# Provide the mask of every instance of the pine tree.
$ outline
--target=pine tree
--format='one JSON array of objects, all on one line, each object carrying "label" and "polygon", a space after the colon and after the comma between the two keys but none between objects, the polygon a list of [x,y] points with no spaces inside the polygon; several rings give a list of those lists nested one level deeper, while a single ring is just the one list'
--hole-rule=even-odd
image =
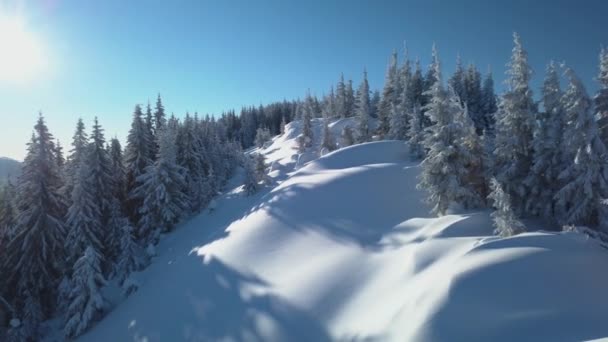
[{"label": "pine tree", "polygon": [[126,200],[127,176],[126,171],[123,160],[124,160],[123,156],[122,147],[118,139],[116,138],[112,138],[110,144],[109,156],[110,158],[110,173],[113,179],[113,187],[112,191],[113,197],[117,199],[122,203]]},{"label": "pine tree", "polygon": [[170,130],[159,131],[159,150],[158,157],[154,165],[148,166],[144,174],[139,177],[138,181],[141,185],[133,190],[131,196],[143,199],[139,212],[141,218],[137,225],[139,238],[147,243],[155,243],[160,232],[170,231],[183,214],[188,206],[187,196],[182,192],[186,185],[183,174],[186,170],[176,164],[175,133]]},{"label": "pine tree", "polygon": [[154,114],[154,132],[157,133],[161,131],[166,125],[166,118],[165,109],[162,103],[162,101],[160,93],[159,93],[157,97],[157,99]]},{"label": "pine tree", "polygon": [[485,126],[485,131],[493,131],[495,122],[494,116],[498,109],[496,96],[494,90],[494,83],[492,74],[488,73],[485,78],[483,83],[482,92],[482,100],[481,109],[484,119],[483,121]]},{"label": "pine tree", "polygon": [[532,73],[527,60],[527,53],[522,47],[519,35],[514,34],[514,46],[508,73],[509,77],[509,89],[503,97],[500,110],[497,116],[495,147],[495,157],[496,177],[505,191],[512,199],[512,204],[517,215],[523,214],[525,201],[529,194],[530,188],[524,183],[532,165],[532,132],[536,109],[529,83]]},{"label": "pine tree", "polygon": [[409,128],[408,133],[408,140],[410,155],[413,160],[419,160],[424,158],[425,153],[423,145],[425,137],[423,124],[421,119],[423,114],[419,102],[414,105],[411,115]]},{"label": "pine tree", "polygon": [[334,151],[336,148],[336,143],[332,133],[329,127],[329,122],[330,112],[328,111],[324,111],[323,122],[323,134],[322,145],[321,143],[322,148],[329,152]]},{"label": "pine tree", "polygon": [[475,126],[476,131],[479,136],[486,127],[485,117],[482,111],[482,101],[481,76],[479,72],[473,64],[470,64],[467,70],[466,76],[464,81],[466,96],[465,102],[467,106],[469,114]]},{"label": "pine tree", "polygon": [[184,191],[188,198],[190,212],[196,212],[201,209],[205,201],[205,191],[204,186],[205,182],[204,165],[204,155],[200,138],[196,131],[196,125],[194,120],[187,114],[183,123],[179,128],[176,139],[177,153],[177,164],[186,170],[184,179],[186,186]]},{"label": "pine tree", "polygon": [[[88,191],[93,200],[98,211],[98,215],[97,219],[100,223],[102,227],[106,227],[110,216],[111,205],[114,197],[113,189],[115,191],[114,177],[110,155],[105,147],[106,143],[103,129],[99,123],[97,118],[95,118],[93,128],[90,137],[90,142],[86,158],[88,166],[90,172],[87,176],[91,186]],[[103,256],[107,255],[108,251],[111,247],[107,245],[108,233],[105,229],[101,228],[98,236],[103,245],[103,249],[98,251]]]},{"label": "pine tree", "polygon": [[449,86],[456,95],[463,106],[467,102],[467,96],[465,84],[465,79],[466,75],[462,63],[460,55],[457,55],[456,68],[454,73],[447,82]]},{"label": "pine tree", "polygon": [[93,322],[101,316],[105,307],[105,300],[100,290],[106,283],[101,271],[101,264],[100,255],[96,252],[94,248],[88,247],[74,265],[74,271],[72,279],[73,288],[70,295],[70,299],[64,331],[67,338],[73,338],[79,336],[89,328]]},{"label": "pine tree", "polygon": [[564,131],[563,139],[565,148],[564,155],[568,162],[558,177],[563,186],[556,194],[558,212],[561,213],[559,219],[563,224],[574,225],[604,226],[608,225],[606,205],[602,202],[608,197],[608,169],[606,169],[606,148],[600,137],[599,130],[592,111],[592,103],[582,83],[569,67],[565,73],[570,81],[564,96],[564,109],[567,125]]},{"label": "pine tree", "polygon": [[255,163],[255,170],[256,178],[258,183],[261,182],[268,183],[269,179],[266,173],[267,164],[266,166],[266,164],[264,155],[260,153],[256,153],[254,157]]},{"label": "pine tree", "polygon": [[258,178],[256,174],[255,167],[251,157],[247,156],[245,158],[243,167],[245,172],[244,189],[246,196],[250,196],[254,194],[258,191],[259,187]]},{"label": "pine tree", "polygon": [[490,184],[492,190],[488,198],[493,201],[493,205],[496,210],[491,215],[494,221],[495,230],[494,233],[502,237],[506,237],[518,234],[525,231],[525,227],[517,218],[512,209],[510,196],[503,190],[501,184],[494,178],[492,178]]},{"label": "pine tree", "polygon": [[378,112],[378,133],[381,139],[387,134],[389,133],[390,125],[390,117],[393,106],[397,104],[398,95],[396,92],[398,87],[397,84],[398,80],[397,57],[397,52],[393,50],[387,69],[386,77]]},{"label": "pine tree", "polygon": [[149,159],[153,161],[155,160],[157,151],[157,147],[155,143],[156,140],[155,135],[155,120],[152,111],[151,106],[149,100],[146,107],[145,117],[144,120],[145,126],[144,124],[145,129],[144,130],[146,139],[149,143]]},{"label": "pine tree", "polygon": [[547,72],[542,89],[542,100],[544,107],[544,111],[538,111],[534,126],[532,147],[534,159],[533,164],[525,184],[531,189],[526,204],[526,210],[533,215],[540,215],[549,219],[554,217],[554,196],[558,189],[558,176],[562,168],[561,150],[568,146],[561,146],[562,140],[564,119],[561,99],[562,94],[557,66],[552,61],[547,68]]},{"label": "pine tree", "polygon": [[357,112],[356,116],[358,121],[358,142],[365,142],[370,140],[369,122],[370,116],[370,107],[369,90],[369,86],[367,78],[367,72],[368,71],[364,70],[363,79],[359,87],[358,92],[358,97],[356,102]]},{"label": "pine tree", "polygon": [[[136,105],[133,115],[133,119],[127,139],[127,144],[125,152],[125,166],[127,174],[127,184],[126,193],[130,194],[135,188],[140,186],[139,177],[145,173],[145,169],[153,163],[150,157],[150,147],[151,145],[144,120],[142,119],[143,114],[139,105]],[[127,213],[133,222],[139,221],[139,216],[138,209],[142,203],[142,198],[129,195],[126,206]]]},{"label": "pine tree", "polygon": [[[8,286],[15,294],[17,311],[23,319],[23,325],[34,327],[43,319],[49,316],[52,311],[57,284],[63,270],[63,254],[65,230],[63,221],[64,207],[59,191],[61,184],[58,167],[55,160],[53,139],[40,113],[32,139],[28,146],[28,151],[22,167],[22,172],[18,182],[18,190],[17,205],[18,211],[14,236],[7,246],[5,264],[6,269],[10,270],[7,275]],[[31,329],[29,333],[36,333]]]},{"label": "pine tree", "polygon": [[336,90],[336,108],[337,116],[341,118],[346,118],[347,116],[346,91],[346,87],[344,81],[344,76],[345,75],[341,74],[340,79],[337,85]]},{"label": "pine tree", "polygon": [[69,263],[72,264],[83,254],[86,248],[93,248],[97,254],[101,255],[104,249],[102,232],[101,211],[98,201],[96,201],[94,189],[95,185],[92,179],[92,169],[88,162],[82,161],[78,171],[78,177],[74,183],[74,187],[72,192],[71,205],[68,210],[66,221],[68,229],[66,244],[66,249]]},{"label": "pine tree", "polygon": [[345,92],[345,103],[346,107],[345,112],[346,110],[346,116],[349,117],[353,116],[355,111],[355,97],[353,89],[353,84],[352,80],[349,80],[346,87]]},{"label": "pine tree", "polygon": [[352,146],[355,142],[355,141],[352,130],[350,126],[345,126],[347,127],[344,127],[341,133],[342,143],[342,147]]},{"label": "pine tree", "polygon": [[422,170],[419,187],[428,191],[427,202],[432,205],[432,213],[444,216],[450,204],[459,203],[467,207],[479,204],[478,194],[466,182],[469,175],[467,167],[470,163],[470,155],[463,143],[464,129],[462,121],[457,118],[458,101],[455,97],[451,98],[443,87],[439,61],[435,47],[433,47],[433,77],[436,81],[434,86],[429,90],[430,101],[426,108],[426,113],[434,124],[428,128],[428,134],[424,142],[428,153],[422,164]]},{"label": "pine tree", "polygon": [[[127,218],[121,216],[118,212],[113,222],[113,223],[117,237],[117,248],[118,254],[114,272],[118,280],[120,285],[124,285],[126,280],[128,279],[133,272],[143,269],[146,265],[146,260],[143,251],[136,241],[134,235],[134,230]],[[130,290],[126,288],[125,290]]]},{"label": "pine tree", "polygon": [[280,132],[281,134],[285,134],[285,129],[286,123],[285,116],[282,116],[282,117],[280,125]]},{"label": "pine tree", "polygon": [[409,112],[413,109],[413,105],[409,89],[411,81],[411,69],[407,49],[405,51],[404,64],[400,71],[398,83],[400,84],[399,91],[396,95],[398,99],[397,104],[393,105],[391,109],[390,126],[389,135],[391,139],[402,140],[407,140],[408,136],[409,123]]},{"label": "pine tree", "polygon": [[307,95],[303,114],[302,123],[302,131],[304,142],[304,147],[308,147],[312,146],[313,139],[312,122],[313,115],[314,109],[314,101],[309,91]]},{"label": "pine tree", "polygon": [[86,149],[88,145],[88,136],[85,130],[85,126],[82,119],[79,118],[76,126],[76,130],[73,136],[72,145],[72,149],[70,150],[70,154],[65,164],[64,179],[64,185],[62,192],[68,199],[68,204],[72,191],[74,182],[77,177],[78,169],[83,159],[86,158]]},{"label": "pine tree", "polygon": [[[16,223],[17,209],[15,203],[15,199],[17,195],[15,187],[10,179],[4,184],[0,193],[0,249],[5,251],[7,243],[14,237],[14,230]],[[0,263],[0,270],[2,266]]]},{"label": "pine tree", "polygon": [[600,83],[600,88],[594,98],[595,105],[597,113],[600,131],[604,144],[608,144],[608,48],[603,48],[600,53],[599,62],[599,73],[596,80]]}]

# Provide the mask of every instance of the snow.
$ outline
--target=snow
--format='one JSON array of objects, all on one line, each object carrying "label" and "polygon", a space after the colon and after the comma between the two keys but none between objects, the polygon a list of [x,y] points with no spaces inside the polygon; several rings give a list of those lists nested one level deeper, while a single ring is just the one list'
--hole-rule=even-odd
[{"label": "snow", "polygon": [[[579,233],[534,232],[503,239],[492,235],[490,211],[460,212],[437,218],[429,215],[429,208],[420,201],[425,195],[416,189],[419,165],[409,161],[407,146],[399,141],[375,142],[344,148],[316,159],[320,150],[321,120],[313,120],[313,146],[298,159],[295,139],[300,133],[298,123],[287,124],[285,135],[277,137],[267,148],[256,151],[266,155],[276,187],[265,188],[253,196],[242,196],[242,169],[217,200],[215,211],[204,213],[179,227],[160,242],[152,266],[136,275],[140,287],[79,340],[86,341],[293,341],[373,340],[404,341],[485,340],[500,341],[529,340],[588,340],[607,336],[608,297],[604,293],[608,285],[608,273],[600,271],[608,261],[608,253],[597,241]],[[352,119],[343,119],[331,125],[332,131],[337,132]]]}]

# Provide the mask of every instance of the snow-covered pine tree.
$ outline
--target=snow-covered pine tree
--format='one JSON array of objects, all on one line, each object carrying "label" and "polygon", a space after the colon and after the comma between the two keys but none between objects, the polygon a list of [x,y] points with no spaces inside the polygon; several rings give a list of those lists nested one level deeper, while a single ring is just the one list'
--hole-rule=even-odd
[{"label": "snow-covered pine tree", "polygon": [[408,93],[408,97],[412,104],[412,108],[417,102],[422,109],[423,103],[423,95],[424,82],[421,68],[419,60],[416,60],[413,74],[409,85],[407,89]]},{"label": "snow-covered pine tree", "polygon": [[328,109],[323,111],[323,137],[321,145],[322,149],[324,149],[329,152],[333,151],[337,148],[335,140],[331,131],[329,127],[329,120],[331,113]]},{"label": "snow-covered pine tree", "polygon": [[461,126],[461,144],[464,148],[465,153],[463,157],[465,161],[466,176],[463,180],[463,186],[469,188],[472,192],[477,194],[476,198],[469,204],[474,206],[484,202],[489,192],[487,185],[486,175],[488,174],[488,170],[485,164],[484,153],[484,146],[481,138],[477,133],[475,125],[468,112],[468,107],[465,103],[464,108],[460,103],[458,97],[453,93],[451,97],[454,107],[457,109],[455,119]]},{"label": "snow-covered pine tree", "polygon": [[458,53],[456,63],[456,69],[454,73],[447,82],[449,86],[454,92],[463,106],[466,103],[467,99],[466,93],[465,82],[466,73],[463,67],[460,55]]},{"label": "snow-covered pine tree", "polygon": [[525,231],[525,226],[517,218],[513,211],[509,194],[504,191],[500,183],[493,177],[490,182],[491,192],[488,197],[492,202],[495,210],[491,215],[494,221],[495,230],[494,233],[500,236],[505,237],[511,236]]},{"label": "snow-covered pine tree", "polygon": [[425,134],[422,119],[423,114],[419,103],[415,103],[411,112],[408,133],[408,140],[410,155],[413,160],[419,160],[425,157],[425,153],[423,142],[424,144]]},{"label": "snow-covered pine tree", "polygon": [[488,72],[483,82],[482,93],[482,100],[481,109],[484,119],[483,121],[485,125],[485,131],[493,131],[495,122],[494,116],[498,109],[496,95],[494,89],[494,83],[492,73]]},{"label": "snow-covered pine tree", "polygon": [[66,218],[66,224],[68,228],[68,232],[65,247],[68,262],[71,266],[77,259],[81,257],[87,247],[93,248],[97,254],[101,256],[104,250],[102,227],[105,227],[101,220],[101,210],[99,203],[95,197],[95,185],[92,178],[92,174],[91,165],[84,159],[78,169],[77,177],[72,192],[71,203]]},{"label": "snow-covered pine tree", "polygon": [[112,185],[113,185],[112,193],[114,198],[118,199],[122,205],[126,198],[126,193],[127,183],[126,178],[127,178],[123,155],[122,147],[119,140],[116,138],[112,138],[110,144],[110,148],[108,153],[110,160],[110,174],[112,175],[113,181]]},{"label": "snow-covered pine tree", "polygon": [[[532,146],[534,159],[532,167],[525,182],[530,189],[526,204],[526,211],[534,215],[540,215],[551,220],[554,216],[554,197],[559,188],[558,176],[563,167],[561,152],[563,148],[568,148],[562,141],[564,118],[562,103],[562,92],[560,88],[560,78],[557,65],[551,61],[547,67],[546,76],[542,88],[542,100],[545,111],[538,111],[534,126]],[[572,163],[570,158],[566,165]]]},{"label": "snow-covered pine tree", "polygon": [[142,199],[130,195],[131,191],[142,184],[137,180],[153,162],[150,158],[150,147],[152,143],[149,138],[140,105],[136,105],[134,110],[131,128],[127,137],[127,143],[125,151],[125,166],[127,177],[127,185],[126,192],[128,196],[126,206],[126,214],[130,217],[133,222],[137,222],[139,218],[138,208],[142,205]]},{"label": "snow-covered pine tree", "polygon": [[205,191],[204,186],[205,182],[204,167],[204,154],[202,150],[202,144],[196,128],[195,120],[191,116],[187,114],[182,125],[179,128],[176,139],[177,153],[177,161],[178,165],[185,169],[185,179],[186,187],[184,191],[188,198],[190,212],[196,212],[201,209],[205,201]]},{"label": "snow-covered pine tree", "polygon": [[376,118],[378,117],[378,111],[379,105],[381,98],[380,93],[378,90],[374,90],[370,100],[371,113],[370,114],[371,117]]},{"label": "snow-covered pine tree", "polygon": [[435,83],[429,90],[430,101],[426,108],[426,114],[434,124],[427,129],[428,133],[425,140],[424,145],[428,151],[426,158],[422,161],[422,170],[419,187],[428,191],[427,202],[431,204],[433,214],[444,215],[451,204],[458,203],[468,207],[478,205],[480,200],[478,194],[472,189],[470,184],[466,184],[469,173],[467,166],[472,163],[469,152],[463,144],[464,128],[457,116],[459,108],[455,106],[458,102],[454,95],[451,99],[443,85],[438,55],[435,47],[433,47],[433,61],[432,65]]},{"label": "snow-covered pine tree", "polygon": [[114,273],[121,286],[132,272],[143,269],[146,265],[146,259],[143,250],[136,242],[134,234],[134,230],[128,219],[122,215],[117,205],[113,207],[112,217],[110,221],[111,230],[115,235],[114,242],[117,254],[115,260]]},{"label": "snow-covered pine tree", "polygon": [[358,130],[357,134],[358,138],[358,142],[366,142],[371,139],[369,126],[370,112],[369,83],[368,85],[367,72],[368,71],[364,70],[363,75],[363,80],[362,80],[358,90],[358,97],[356,101],[356,113],[358,124]]},{"label": "snow-covered pine tree", "polygon": [[[56,286],[64,270],[64,247],[65,229],[63,221],[64,207],[60,193],[61,182],[53,150],[53,138],[49,131],[40,113],[22,168],[22,172],[18,181],[17,212],[15,234],[7,246],[4,263],[9,272],[7,276],[7,283],[15,302],[15,308],[24,325],[35,328],[40,321],[51,314],[56,296]],[[25,332],[31,336],[35,330]]]},{"label": "snow-covered pine tree", "polygon": [[154,114],[154,133],[159,132],[165,127],[167,122],[166,118],[165,109],[162,103],[162,101],[160,93],[159,93],[157,97]]},{"label": "snow-covered pine tree", "polygon": [[346,101],[346,86],[344,82],[344,74],[342,73],[336,87],[336,115],[341,118],[347,118],[346,110],[347,106]]},{"label": "snow-covered pine tree", "polygon": [[404,54],[404,63],[399,73],[398,83],[400,84],[399,88],[399,93],[396,94],[398,100],[391,110],[390,125],[389,137],[392,139],[401,140],[408,140],[409,118],[409,113],[411,112],[413,105],[409,89],[411,81],[411,68],[407,47]]},{"label": "snow-covered pine tree", "polygon": [[313,115],[314,111],[314,101],[309,91],[306,97],[302,120],[302,131],[304,142],[304,147],[308,147],[312,146],[313,139],[312,122]]},{"label": "snow-covered pine tree", "polygon": [[[0,194],[0,250],[6,250],[6,246],[13,237],[15,232],[14,230],[16,223],[17,211],[15,201],[17,195],[15,187],[10,179],[2,187]],[[2,267],[1,262],[0,264],[0,270]]]},{"label": "snow-covered pine tree", "polygon": [[268,128],[261,128],[261,127],[257,129],[256,134],[255,143],[256,147],[261,148],[263,147],[265,143],[271,140],[271,134]]},{"label": "snow-covered pine tree", "polygon": [[259,189],[258,177],[257,176],[253,160],[250,156],[245,156],[243,165],[245,173],[244,186],[245,195],[250,196],[256,193]]},{"label": "snow-covered pine tree", "polygon": [[341,133],[342,147],[352,146],[355,142],[353,132],[350,126],[345,126],[347,127],[344,127]]},{"label": "snow-covered pine tree", "polygon": [[150,142],[149,149],[149,156],[150,160],[154,161],[156,157],[157,150],[155,134],[155,120],[152,111],[151,106],[149,100],[146,106],[146,110],[144,120],[145,126],[144,124],[145,130],[146,140]]},{"label": "snow-covered pine tree", "polygon": [[[113,191],[115,188],[114,180],[116,175],[112,173],[112,163],[109,153],[105,147],[106,143],[103,129],[99,123],[97,117],[95,117],[86,159],[87,165],[90,172],[87,177],[91,187],[88,191],[99,211],[98,217],[101,227],[106,227],[110,216],[111,205],[114,197]],[[102,257],[108,254],[111,247],[107,245],[107,240],[109,239],[108,232],[102,228],[99,232],[98,236],[103,245],[103,249],[98,251]],[[104,259],[104,263],[110,261]],[[105,270],[108,265],[104,265]]]},{"label": "snow-covered pine tree", "polygon": [[569,80],[569,84],[564,94],[563,100],[565,117],[567,124],[564,130],[563,141],[566,143],[562,146],[567,149],[564,153],[565,158],[570,158],[558,178],[564,186],[556,193],[556,212],[561,214],[558,218],[562,224],[573,225],[588,225],[594,227],[608,225],[606,205],[604,201],[608,196],[608,171],[606,161],[606,148],[601,139],[595,118],[592,112],[592,103],[582,83],[569,67],[565,72]]},{"label": "snow-covered pine tree", "polygon": [[482,111],[482,102],[481,75],[477,69],[473,64],[470,64],[467,70],[464,82],[465,86],[466,97],[465,102],[469,111],[469,115],[473,121],[477,134],[481,134],[486,127],[485,118]]},{"label": "snow-covered pine tree", "polygon": [[390,58],[387,69],[383,91],[378,110],[378,127],[377,132],[382,140],[388,132],[389,134],[391,112],[393,108],[393,105],[397,103],[398,94],[396,93],[398,86],[397,52],[394,50]]},{"label": "snow-covered pine tree", "polygon": [[160,233],[170,231],[175,223],[182,217],[188,206],[188,199],[183,190],[186,186],[184,178],[185,169],[176,164],[176,134],[168,128],[158,133],[159,141],[159,151],[156,162],[152,165],[147,167],[145,173],[138,178],[141,185],[132,191],[132,196],[143,199],[139,212],[141,219],[137,222],[138,236],[145,244],[156,243]]},{"label": "snow-covered pine tree", "polygon": [[597,113],[599,129],[604,144],[608,144],[608,48],[602,48],[599,57],[599,73],[597,77],[600,87],[594,98],[595,106]]},{"label": "snow-covered pine tree", "polygon": [[353,82],[352,80],[348,80],[345,91],[346,116],[349,117],[353,116],[355,112],[355,101],[356,101],[353,88]]},{"label": "snow-covered pine tree", "polygon": [[254,155],[255,168],[255,172],[258,183],[261,182],[268,183],[269,181],[268,174],[267,176],[266,170],[267,166],[265,161],[265,157],[262,153],[258,153]]},{"label": "snow-covered pine tree", "polygon": [[64,177],[64,185],[62,189],[62,193],[67,199],[68,205],[71,195],[74,182],[77,176],[79,165],[86,156],[85,150],[88,144],[88,137],[83,120],[80,117],[77,122],[76,129],[71,144],[72,148],[66,162],[63,173]]},{"label": "snow-covered pine tree", "polygon": [[529,84],[532,72],[528,64],[527,54],[522,46],[520,36],[515,32],[513,52],[507,73],[509,77],[508,82],[509,88],[502,98],[501,107],[496,118],[495,137],[495,163],[496,177],[505,191],[512,199],[513,209],[517,215],[523,215],[525,206],[525,201],[529,194],[529,188],[524,182],[530,171],[532,164],[532,136],[536,107]]},{"label": "snow-covered pine tree", "polygon": [[280,134],[285,134],[285,127],[287,123],[286,124],[285,116],[282,116],[281,122],[280,125]]},{"label": "snow-covered pine tree", "polygon": [[101,289],[106,283],[101,270],[101,260],[100,256],[94,248],[88,247],[74,265],[72,280],[71,282],[73,287],[70,296],[70,302],[66,316],[66,320],[64,328],[64,332],[67,338],[73,338],[79,336],[89,328],[95,320],[99,319],[102,314],[106,304],[106,301],[101,293]]}]

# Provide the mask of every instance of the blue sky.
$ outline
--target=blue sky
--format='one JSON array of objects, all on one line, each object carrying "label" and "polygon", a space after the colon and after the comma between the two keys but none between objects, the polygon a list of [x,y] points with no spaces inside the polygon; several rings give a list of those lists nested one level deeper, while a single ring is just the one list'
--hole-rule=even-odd
[{"label": "blue sky", "polygon": [[133,105],[151,100],[160,92],[169,111],[181,117],[185,112],[218,113],[226,109],[302,96],[308,88],[320,96],[343,73],[358,83],[363,67],[368,67],[371,88],[381,88],[389,54],[395,48],[401,50],[403,41],[407,40],[411,57],[420,57],[423,65],[428,64],[432,42],[437,44],[446,76],[453,70],[455,57],[458,52],[465,63],[474,62],[485,72],[490,65],[498,84],[504,79],[505,64],[510,57],[512,31],[520,32],[534,69],[536,90],[542,79],[546,62],[553,58],[570,64],[593,92],[600,44],[608,45],[606,21],[608,2],[601,0],[573,1],[558,0],[548,1],[472,1],[360,1],[214,0],[169,1],[119,0],[93,1],[59,0],[20,1],[0,0],[0,11],[11,13],[17,12],[26,19],[26,29],[40,41],[49,62],[45,72],[24,83],[0,82],[0,155],[21,159],[39,109],[45,114],[51,130],[67,148],[77,117],[83,117],[88,126],[96,114],[110,136],[125,137],[129,127]]}]

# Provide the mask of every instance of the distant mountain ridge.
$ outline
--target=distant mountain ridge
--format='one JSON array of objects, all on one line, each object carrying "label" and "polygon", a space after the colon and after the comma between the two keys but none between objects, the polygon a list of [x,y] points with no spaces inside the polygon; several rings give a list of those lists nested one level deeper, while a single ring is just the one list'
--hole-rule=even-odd
[{"label": "distant mountain ridge", "polygon": [[8,179],[9,177],[14,180],[18,177],[21,171],[21,162],[10,158],[4,157],[0,157],[0,183],[2,183]]}]

